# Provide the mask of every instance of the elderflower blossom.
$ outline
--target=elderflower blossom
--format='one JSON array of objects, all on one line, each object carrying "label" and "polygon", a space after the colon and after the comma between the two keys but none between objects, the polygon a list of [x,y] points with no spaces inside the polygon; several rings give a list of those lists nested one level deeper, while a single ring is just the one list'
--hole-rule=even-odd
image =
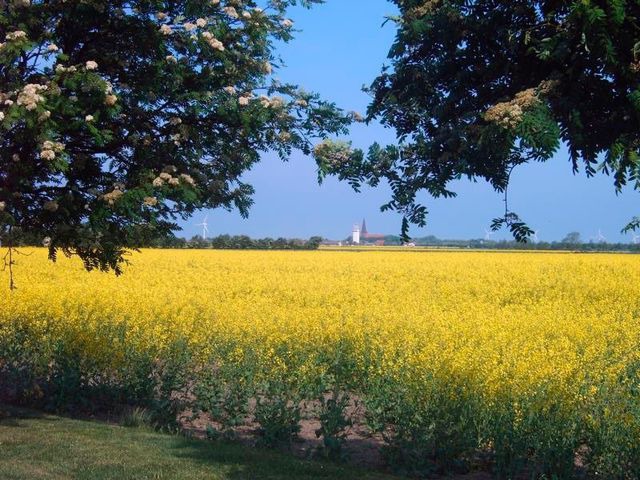
[{"label": "elderflower blossom", "polygon": [[49,46],[48,44],[47,51],[50,52],[56,52],[60,49],[59,48],[56,44],[50,44]]},{"label": "elderflower blossom", "polygon": [[441,0],[426,0],[423,4],[411,9],[407,13],[407,18],[420,18],[435,13],[438,7],[440,6]]},{"label": "elderflower blossom", "polygon": [[290,29],[293,25],[293,21],[289,19],[285,19],[281,21],[281,26],[288,29],[289,27]]},{"label": "elderflower blossom", "polygon": [[202,36],[205,40],[211,47],[220,51],[224,51],[226,49],[225,48],[222,42],[218,40],[209,32],[204,32],[203,31]]},{"label": "elderflower blossom", "polygon": [[2,112],[0,112],[0,121],[3,121],[5,117],[5,114]]},{"label": "elderflower blossom", "polygon": [[4,211],[6,207],[6,202],[4,201],[0,201],[0,212]]},{"label": "elderflower blossom", "polygon": [[106,95],[104,103],[108,106],[112,106],[116,104],[118,97],[112,94],[108,94],[110,95]]},{"label": "elderflower blossom", "polygon": [[236,19],[240,17],[239,16],[236,10],[233,6],[226,6],[228,7],[224,7],[223,10],[226,14],[232,18]]},{"label": "elderflower blossom", "polygon": [[236,93],[236,88],[232,86],[227,86],[226,88],[225,86],[223,90],[230,95],[235,95]]},{"label": "elderflower blossom", "polygon": [[270,105],[272,108],[277,109],[282,108],[284,105],[284,101],[282,97],[278,96],[273,96],[270,100]]},{"label": "elderflower blossom", "polygon": [[175,56],[171,55],[167,55],[165,58],[166,61],[170,63],[176,64],[177,62],[177,60]]},{"label": "elderflower blossom", "polygon": [[196,21],[197,28],[198,27],[202,28],[205,27],[207,25],[207,21],[203,18],[198,18]]},{"label": "elderflower blossom", "polygon": [[24,106],[29,111],[36,109],[38,103],[42,102],[45,98],[41,95],[39,93],[47,90],[49,88],[45,85],[35,84],[28,84],[23,87],[22,91],[18,95],[18,97],[16,101],[18,105]]},{"label": "elderflower blossom", "polygon": [[149,206],[154,206],[158,204],[158,201],[156,197],[149,196],[145,196],[143,200],[144,205]]},{"label": "elderflower blossom", "polygon": [[363,122],[364,120],[363,116],[358,112],[354,111],[350,112],[350,115],[353,120],[357,122]]},{"label": "elderflower blossom", "polygon": [[92,122],[94,119],[93,115],[86,115],[85,118],[85,122]]},{"label": "elderflower blossom", "polygon": [[115,187],[113,191],[107,193],[102,195],[100,198],[108,204],[110,205],[114,205],[124,194],[124,193],[120,188],[116,187]]},{"label": "elderflower blossom", "polygon": [[187,22],[183,24],[183,28],[188,32],[195,30],[197,28],[196,24],[189,22]]},{"label": "elderflower blossom", "polygon": [[163,35],[171,35],[173,32],[172,28],[168,25],[162,25],[159,30]]},{"label": "elderflower blossom", "polygon": [[19,30],[12,32],[6,34],[5,39],[7,41],[14,41],[27,38],[26,32]]},{"label": "elderflower blossom", "polygon": [[164,185],[164,181],[162,178],[158,177],[157,177],[152,181],[152,185],[155,187],[160,187]]},{"label": "elderflower blossom", "polygon": [[239,97],[238,101],[241,106],[246,106],[249,104],[250,98],[246,96],[243,96]]},{"label": "elderflower blossom", "polygon": [[167,14],[163,12],[157,12],[155,15],[156,19],[161,20],[165,20],[163,19],[167,18]]},{"label": "elderflower blossom", "polygon": [[491,107],[485,112],[484,117],[486,121],[495,123],[504,128],[513,129],[517,127],[522,121],[524,113],[539,104],[540,100],[535,89],[531,88],[521,92],[517,93],[514,99],[508,102],[501,102]]},{"label": "elderflower blossom", "polygon": [[97,62],[90,60],[85,63],[85,68],[88,70],[95,70],[99,67],[98,66]]},{"label": "elderflower blossom", "polygon": [[53,150],[49,150],[45,149],[40,152],[40,156],[43,160],[47,160],[50,161],[54,159],[55,159],[55,153]]},{"label": "elderflower blossom", "polygon": [[194,180],[190,175],[186,174],[180,174],[180,179],[184,181],[186,183],[192,186],[196,185]]}]

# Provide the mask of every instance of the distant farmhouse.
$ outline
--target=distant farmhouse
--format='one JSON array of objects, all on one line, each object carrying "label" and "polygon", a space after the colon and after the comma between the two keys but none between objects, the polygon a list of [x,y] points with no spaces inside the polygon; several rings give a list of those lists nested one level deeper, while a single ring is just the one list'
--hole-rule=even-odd
[{"label": "distant farmhouse", "polygon": [[361,226],[355,224],[353,230],[351,239],[353,244],[362,245],[368,245],[383,246],[385,243],[385,234],[371,233],[368,232],[365,219],[364,218]]}]

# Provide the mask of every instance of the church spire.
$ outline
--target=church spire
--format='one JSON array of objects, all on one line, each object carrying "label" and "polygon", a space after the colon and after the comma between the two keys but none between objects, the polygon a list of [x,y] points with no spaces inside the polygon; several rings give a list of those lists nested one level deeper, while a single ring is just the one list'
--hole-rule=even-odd
[{"label": "church spire", "polygon": [[366,221],[363,217],[362,227],[361,230],[361,234],[365,234],[369,233],[367,231],[366,225]]}]

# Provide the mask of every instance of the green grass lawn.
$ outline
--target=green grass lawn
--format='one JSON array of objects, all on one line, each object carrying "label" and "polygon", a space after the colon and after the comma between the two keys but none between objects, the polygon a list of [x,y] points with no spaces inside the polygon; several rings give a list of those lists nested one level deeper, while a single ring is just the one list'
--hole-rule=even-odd
[{"label": "green grass lawn", "polygon": [[142,428],[129,428],[97,422],[70,419],[31,411],[0,408],[5,411],[5,416],[0,416],[0,479],[24,480],[29,479],[116,479],[120,480],[137,479],[197,479],[228,480],[251,479],[389,479],[393,477],[326,463],[299,460],[281,453],[231,444],[216,443],[163,434]]}]

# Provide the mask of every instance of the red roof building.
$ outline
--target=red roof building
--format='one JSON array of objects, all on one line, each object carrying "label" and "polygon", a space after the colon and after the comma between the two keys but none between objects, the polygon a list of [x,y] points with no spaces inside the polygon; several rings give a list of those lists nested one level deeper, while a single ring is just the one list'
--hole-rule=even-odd
[{"label": "red roof building", "polygon": [[363,219],[360,235],[361,239],[363,240],[367,240],[372,241],[378,243],[381,241],[384,241],[385,235],[383,234],[371,233],[367,232],[366,221],[367,220]]}]

